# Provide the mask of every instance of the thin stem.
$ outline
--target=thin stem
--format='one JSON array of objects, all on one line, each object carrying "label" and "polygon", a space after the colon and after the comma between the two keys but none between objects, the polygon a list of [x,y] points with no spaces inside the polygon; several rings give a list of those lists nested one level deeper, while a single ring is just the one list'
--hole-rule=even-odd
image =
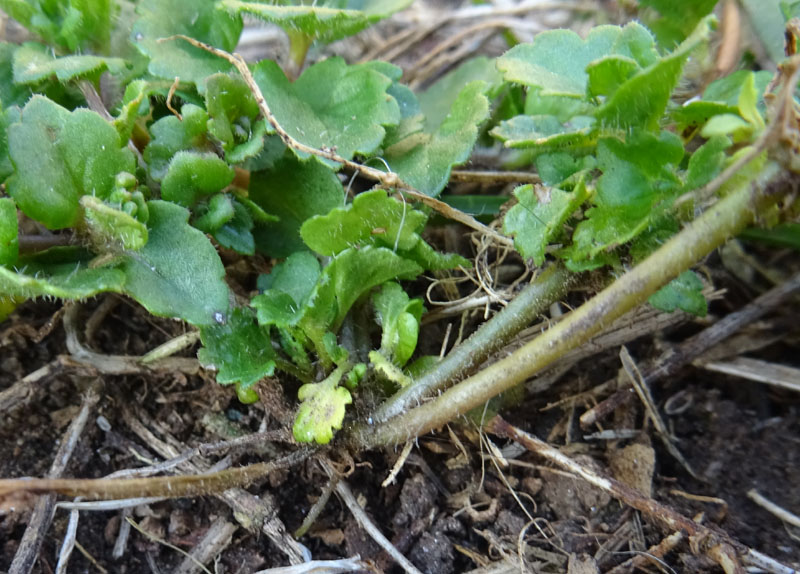
[{"label": "thin stem", "polygon": [[437,428],[504,391],[524,381],[573,349],[586,342],[617,318],[646,301],[648,297],[683,271],[695,264],[730,237],[739,232],[754,219],[754,210],[779,200],[780,194],[763,194],[766,185],[774,183],[781,171],[776,163],[768,162],[755,182],[746,182],[714,205],[649,257],[552,328],[510,355],[446,391],[439,397],[377,426],[357,427],[349,436],[350,442],[359,447],[398,444]]},{"label": "thin stem", "polygon": [[493,353],[503,347],[513,336],[526,327],[552,303],[562,297],[576,280],[576,276],[568,272],[561,266],[553,266],[542,273],[538,278],[519,293],[509,304],[483,325],[468,339],[454,349],[430,371],[409,386],[402,389],[381,406],[372,418],[377,422],[383,422],[417,404],[425,397],[430,396],[452,384],[457,378],[468,376]]}]

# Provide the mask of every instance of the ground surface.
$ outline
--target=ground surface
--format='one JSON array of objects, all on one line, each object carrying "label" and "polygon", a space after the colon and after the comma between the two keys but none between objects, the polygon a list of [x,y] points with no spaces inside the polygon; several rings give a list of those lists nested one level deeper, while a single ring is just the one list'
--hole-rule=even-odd
[{"label": "ground surface", "polygon": [[[543,392],[529,395],[503,412],[508,421],[554,444],[583,464],[612,474],[691,517],[699,517],[745,544],[787,564],[800,565],[800,530],[785,525],[746,496],[754,488],[786,509],[800,513],[800,394],[690,367],[653,387],[654,399],[695,477],[663,447],[636,400],[603,422],[603,430],[636,431],[613,440],[590,437],[602,428],[581,429],[577,419],[596,399],[582,394],[618,375],[618,347],[575,364]],[[590,556],[602,572],[658,543],[667,534],[654,522],[529,453],[503,449],[507,466],[501,466],[486,439],[500,449],[508,445],[489,436],[482,440],[475,424],[463,421],[417,441],[394,482],[382,488],[402,447],[357,454],[328,453],[375,524],[423,573],[448,574],[504,564],[507,571],[520,572],[520,555],[528,572],[595,572]],[[285,396],[276,380],[261,385],[262,403],[240,405],[232,391],[218,386],[207,377],[183,374],[105,375],[64,367],[37,383],[37,397],[0,412],[0,477],[45,476],[64,433],[90,388],[100,396],[64,475],[96,479],[116,471],[149,465],[192,447],[257,432],[286,429],[296,385],[286,380]],[[271,513],[267,518],[285,529],[273,537],[237,524],[230,500],[211,496],[145,503],[125,512],[119,510],[82,512],[69,572],[174,572],[185,559],[175,548],[188,551],[200,544],[212,525],[229,525],[230,539],[206,566],[217,573],[249,572],[289,564],[288,535],[299,527],[330,481],[317,460],[310,458],[245,489]],[[0,327],[0,392],[67,352],[58,303],[28,303]],[[82,329],[92,316],[101,320],[84,343],[97,353],[138,356],[185,331],[184,325],[150,317],[127,300],[111,298],[84,303],[79,316]],[[317,560],[360,555],[376,571],[399,572],[334,493],[302,543]],[[798,304],[795,300],[756,325],[751,337],[776,340],[750,356],[798,367]],[[35,502],[31,496],[0,500],[0,572],[9,569]],[[712,316],[721,316],[745,304],[768,286],[762,278],[741,279],[716,260],[709,262],[715,288],[728,290],[712,307]],[[655,357],[665,347],[698,332],[706,324],[688,322],[631,342],[630,351],[638,361]],[[269,459],[296,449],[285,436],[231,451],[224,463],[234,466]],[[52,573],[70,513],[58,509],[33,572]],[[719,567],[682,545],[664,558],[664,572],[720,572]],[[455,315],[423,331],[422,346],[437,351],[448,321],[457,332],[461,318]],[[469,254],[471,246],[459,228],[440,234],[440,247]],[[333,48],[347,54],[364,52],[392,27]],[[127,516],[160,542],[132,530],[117,559],[112,554]],[[435,34],[401,54],[401,62],[411,61],[444,40]],[[797,258],[785,253],[771,262],[785,274],[799,266]],[[476,43],[473,52],[494,53],[495,36]],[[482,320],[483,308],[464,318],[468,329]],[[530,20],[538,26],[565,20],[564,15]],[[205,456],[209,466],[221,460],[225,452]],[[521,273],[523,262],[510,260],[504,265]],[[409,15],[395,26],[416,25]],[[640,571],[658,571],[654,561]]]}]

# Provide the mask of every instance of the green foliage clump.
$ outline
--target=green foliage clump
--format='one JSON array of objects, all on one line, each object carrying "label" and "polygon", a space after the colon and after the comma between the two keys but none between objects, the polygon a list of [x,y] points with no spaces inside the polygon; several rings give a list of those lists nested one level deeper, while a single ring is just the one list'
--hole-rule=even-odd
[{"label": "green foliage clump", "polygon": [[[453,167],[467,162],[476,144],[496,141],[536,168],[544,183],[519,187],[502,224],[521,255],[538,266],[555,257],[576,271],[641,261],[692,216],[691,205],[678,198],[703,187],[750,146],[765,129],[763,96],[769,77],[744,70],[710,84],[698,100],[681,106],[672,99],[688,59],[708,42],[714,23],[707,15],[715,2],[699,2],[682,21],[665,2],[642,2],[656,35],[640,24],[595,27],[585,39],[566,29],[539,33],[531,44],[519,44],[495,61],[483,57],[467,62],[418,95],[401,83],[401,69],[384,62],[350,64],[335,56],[303,68],[306,51],[315,42],[329,42],[351,35],[410,4],[410,0],[347,0],[318,6],[286,1],[266,3],[231,0],[141,0],[132,7],[112,0],[0,1],[0,6],[43,42],[0,45],[0,173],[6,196],[0,198],[0,303],[6,308],[30,297],[82,299],[106,292],[128,294],[152,314],[186,321],[200,330],[200,362],[216,371],[219,384],[234,384],[242,401],[257,400],[256,383],[282,369],[302,381],[294,433],[298,441],[330,442],[364,378],[402,386],[410,382],[406,366],[415,353],[424,307],[421,299],[409,297],[400,281],[470,264],[459,255],[439,253],[423,239],[429,209],[409,201],[400,189],[372,189],[348,199],[340,172],[344,159],[388,172],[414,191],[436,198],[447,185]],[[252,65],[252,78],[243,78],[230,61],[177,37],[183,35],[230,53],[238,44],[244,14],[277,24],[288,32],[295,69],[285,71],[269,58]],[[258,279],[258,291],[248,302],[229,288],[220,250],[232,257],[263,256],[280,260]],[[700,278],[687,271],[650,300],[658,308],[705,313]],[[20,250],[19,217],[69,238],[69,245],[36,252]],[[107,95],[108,111],[85,95],[100,90],[102,74],[127,89]],[[354,340],[353,331],[371,328],[378,345]]]}]

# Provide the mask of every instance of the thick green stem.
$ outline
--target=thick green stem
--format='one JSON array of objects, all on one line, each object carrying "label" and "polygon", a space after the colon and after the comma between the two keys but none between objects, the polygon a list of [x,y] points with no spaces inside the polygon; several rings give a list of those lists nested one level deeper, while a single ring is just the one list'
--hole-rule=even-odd
[{"label": "thick green stem", "polygon": [[763,192],[781,172],[777,164],[769,162],[762,169],[756,181],[744,183],[713,206],[640,264],[621,277],[562,321],[510,355],[451,388],[435,399],[379,425],[361,425],[351,430],[347,438],[354,447],[364,448],[401,443],[437,428],[504,391],[524,381],[569,351],[586,342],[617,318],[646,301],[655,291],[700,260],[754,220],[754,213],[779,198]]},{"label": "thick green stem", "polygon": [[422,399],[442,390],[459,378],[463,378],[473,373],[490,355],[503,347],[510,339],[527,326],[551,304],[563,296],[574,282],[577,277],[565,270],[560,264],[546,270],[532,283],[527,286],[503,309],[483,325],[469,338],[453,350],[429,372],[422,376],[411,385],[402,389],[384,403],[373,416],[374,422],[383,422],[418,404]]}]

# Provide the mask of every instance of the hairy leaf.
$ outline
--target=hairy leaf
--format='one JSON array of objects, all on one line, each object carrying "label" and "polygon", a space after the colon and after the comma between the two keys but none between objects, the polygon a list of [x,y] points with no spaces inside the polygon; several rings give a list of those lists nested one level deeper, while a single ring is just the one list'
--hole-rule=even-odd
[{"label": "hairy leaf", "polygon": [[342,252],[324,269],[315,289],[308,299],[304,313],[299,325],[307,335],[320,348],[323,337],[327,331],[337,331],[342,321],[354,303],[365,293],[375,287],[395,278],[412,279],[422,272],[422,268],[412,261],[406,259],[383,247],[366,246],[360,249],[348,249]]},{"label": "hairy leaf", "polygon": [[[373,66],[359,65],[348,66],[342,58],[334,57],[317,63],[305,70],[295,82],[291,83],[274,61],[264,60],[255,66],[253,75],[279,124],[298,141],[318,149],[326,148],[335,149],[339,156],[349,159],[356,154],[369,154],[377,149],[386,134],[385,126],[396,125],[401,118],[397,101],[386,93],[392,82],[391,78],[375,70]],[[308,154],[298,152],[298,157],[307,158]]]},{"label": "hairy leaf", "polygon": [[84,218],[93,246],[100,252],[118,252],[122,250],[140,250],[148,241],[148,232],[145,224],[123,211],[105,203],[96,197],[89,195],[84,195],[79,201],[84,210]]},{"label": "hairy leaf", "polygon": [[641,0],[641,6],[650,10],[642,10],[643,21],[655,33],[660,45],[668,49],[675,47],[690,34],[701,20],[711,12],[718,0]]},{"label": "hairy leaf", "polygon": [[105,292],[122,292],[125,276],[120,270],[112,268],[87,268],[84,263],[74,262],[74,263],[46,265],[32,265],[24,267],[19,273],[0,265],[0,301],[10,297],[26,299],[45,296],[63,299],[83,299]]},{"label": "hairy leaf", "polygon": [[7,190],[22,211],[51,229],[58,229],[75,225],[80,212],[79,199],[84,193],[105,199],[114,188],[115,177],[119,172],[135,172],[134,156],[122,143],[115,128],[96,113],[85,109],[70,112],[44,97],[36,95],[32,98],[22,111],[22,122],[11,125],[8,134],[9,154],[16,171],[7,181]]},{"label": "hairy leaf", "polygon": [[126,255],[121,267],[125,274],[125,292],[132,296],[154,315],[178,318],[195,325],[208,325],[225,322],[229,304],[229,292],[224,280],[225,271],[215,249],[204,233],[188,225],[189,212],[180,206],[164,201],[150,201],[148,205],[150,213],[148,224],[149,241],[138,253]]},{"label": "hairy leaf", "polygon": [[200,327],[200,334],[203,347],[197,352],[198,360],[207,368],[211,365],[217,369],[216,382],[223,384],[239,383],[244,389],[237,389],[237,393],[248,388],[263,378],[274,374],[275,356],[268,333],[256,323],[254,314],[250,309],[235,307],[231,311],[224,324],[213,324]]},{"label": "hairy leaf", "polygon": [[431,133],[426,132],[413,134],[385,149],[382,156],[392,171],[398,174],[402,180],[428,196],[437,196],[447,184],[453,166],[466,162],[478,137],[478,128],[489,116],[489,102],[486,96],[487,84],[481,81],[475,81],[463,88],[452,105],[449,113],[439,126]]},{"label": "hairy leaf", "polygon": [[221,7],[234,14],[238,15],[243,13],[255,16],[265,21],[279,26],[290,32],[299,32],[311,38],[327,42],[338,40],[357,33],[378,21],[408,7],[414,0],[347,0],[342,7],[334,7],[310,5],[296,5],[284,6],[255,2],[247,2],[236,0],[222,0]]},{"label": "hairy leaf", "polygon": [[42,82],[52,77],[63,83],[73,80],[86,77],[95,80],[106,70],[113,74],[117,74],[126,70],[126,63],[123,59],[88,55],[73,55],[56,58],[46,46],[37,43],[29,42],[19,47],[14,53],[13,68],[14,82],[18,84],[34,84]]},{"label": "hairy leaf", "polygon": [[234,171],[230,166],[213,153],[200,153],[185,151],[180,151],[175,154],[169,164],[168,171],[163,179],[161,189],[163,199],[173,202],[186,207],[190,207],[203,197],[220,191],[232,182],[234,175]]},{"label": "hairy leaf", "polygon": [[19,46],[0,41],[0,103],[3,108],[11,108],[11,106],[23,106],[30,96],[31,92],[29,87],[15,84],[13,77],[13,60],[15,51],[20,48]]},{"label": "hairy leaf", "polygon": [[250,180],[249,197],[259,206],[269,213],[277,216],[280,220],[276,222],[257,224],[254,233],[257,248],[260,252],[276,257],[286,257],[295,252],[306,248],[300,236],[300,226],[308,219],[316,215],[325,214],[344,203],[344,192],[341,184],[333,172],[315,159],[310,159],[304,162],[298,159],[294,154],[288,153],[275,162],[268,171],[252,172]]},{"label": "hairy leaf", "polygon": [[377,314],[378,322],[382,328],[381,347],[381,352],[397,365],[402,367],[412,355],[417,345],[421,316],[424,310],[422,300],[418,298],[410,299],[400,285],[392,281],[383,285],[380,291],[376,292],[372,299]]},{"label": "hairy leaf", "polygon": [[703,318],[707,313],[707,302],[702,293],[703,285],[698,276],[693,271],[689,270],[683,273],[651,296],[648,301],[653,307],[666,312],[672,312],[679,309]]},{"label": "hairy leaf", "polygon": [[570,193],[554,187],[547,188],[528,185],[519,187],[513,192],[519,202],[508,211],[504,219],[503,227],[505,232],[514,237],[515,246],[523,257],[532,258],[537,267],[544,263],[545,249],[554,237],[559,234],[566,219],[585,201],[588,195],[582,182]]},{"label": "hairy leaf", "polygon": [[222,144],[227,160],[232,163],[238,163],[259,153],[263,147],[263,141],[266,130],[265,121],[258,119],[259,113],[258,104],[243,79],[227,74],[217,74],[208,78],[206,85],[206,108],[209,115],[208,130],[210,135]]},{"label": "hairy leaf", "polygon": [[13,199],[9,198],[0,198],[0,265],[13,265],[17,260],[19,253],[17,211]]},{"label": "hairy leaf", "polygon": [[568,150],[574,153],[580,153],[590,149],[597,143],[597,131],[594,126],[594,119],[586,116],[576,116],[564,123],[560,122],[556,116],[540,116],[520,115],[501,123],[491,131],[492,135],[504,143],[505,148],[530,148],[539,153],[555,152]]},{"label": "hairy leaf", "polygon": [[191,150],[201,152],[205,151],[211,152],[213,148],[207,137],[208,114],[201,108],[192,104],[186,104],[181,108],[182,120],[172,115],[164,117],[153,123],[150,129],[152,139],[145,149],[143,154],[151,176],[156,181],[160,181],[166,176],[168,168],[173,157],[177,152]]},{"label": "hairy leaf", "polygon": [[233,68],[227,61],[179,39],[173,39],[159,42],[159,40],[179,34],[188,36],[231,53],[236,46],[242,29],[242,18],[216,10],[216,0],[194,0],[188,5],[182,0],[141,0],[137,5],[137,12],[140,16],[133,28],[131,40],[140,51],[151,59],[147,70],[155,76],[171,80],[178,76],[183,83],[194,83],[201,92],[205,89],[205,81],[207,77],[219,72],[228,72]]}]

